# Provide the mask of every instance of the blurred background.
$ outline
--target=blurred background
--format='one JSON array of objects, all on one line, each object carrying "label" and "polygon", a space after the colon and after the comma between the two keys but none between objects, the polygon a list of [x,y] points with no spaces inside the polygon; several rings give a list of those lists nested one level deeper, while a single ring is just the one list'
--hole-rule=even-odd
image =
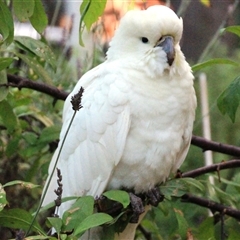
[{"label": "blurred background", "polygon": [[[109,44],[122,16],[130,9],[144,9],[152,5],[161,4],[168,5],[183,19],[184,29],[181,47],[190,66],[214,58],[227,58],[240,63],[240,44],[239,39],[236,35],[229,33],[222,33],[221,29],[231,25],[240,25],[240,10],[239,1],[227,0],[214,0],[206,1],[202,0],[142,1],[108,1],[103,15],[92,27],[91,32],[83,31],[83,37],[84,46],[79,46],[79,24],[80,18],[79,9],[82,1],[59,0],[42,0],[48,19],[49,24],[44,33],[45,41],[50,45],[56,56],[56,72],[52,71],[49,67],[43,64],[43,66],[51,77],[50,84],[68,92],[72,90],[79,78],[87,71],[104,61]],[[63,101],[54,100],[50,97],[38,92],[27,89],[13,89],[7,99],[14,107],[14,111],[18,118],[19,129],[10,137],[1,127],[0,150],[0,182],[4,183],[18,179],[36,183],[42,186],[47,174],[48,164],[57,145],[58,136],[61,126],[61,120]],[[228,65],[216,65],[204,69],[204,72],[195,72],[195,87],[198,99],[198,107],[193,134],[203,136],[204,128],[207,132],[207,137],[215,141],[240,146],[240,123],[239,110],[234,124],[228,117],[221,114],[217,106],[217,99],[223,91],[240,74],[240,68]],[[172,233],[172,239],[179,239],[174,237],[177,230],[177,222],[173,218],[172,213],[166,214],[161,210],[162,206],[149,214],[144,223],[151,231],[156,233],[156,239],[167,239]],[[17,207],[26,209],[33,212],[39,199],[41,190],[31,191],[17,187],[10,187],[6,189],[10,208]],[[189,219],[193,228],[197,227],[209,214],[207,210],[189,204],[184,205],[176,200],[174,207],[181,209],[185,217]],[[200,148],[191,146],[188,156],[180,171],[187,171],[205,165],[205,156]],[[15,20],[15,36],[28,36],[38,39],[42,38],[28,22],[21,23]],[[22,69],[16,73],[35,81],[41,81],[34,71],[19,60],[11,70],[16,72],[15,68]],[[226,202],[225,192],[232,191],[228,185],[218,183],[219,190],[217,195],[207,196],[214,200]],[[232,169],[227,171],[222,171],[221,176],[240,184],[240,175],[238,169]],[[216,152],[209,156],[211,161],[215,163],[231,159],[230,157]],[[11,237],[11,231],[0,227],[0,236],[4,239]],[[205,76],[206,81],[205,87],[200,88],[199,76]],[[208,181],[208,176],[199,178],[204,182]],[[48,140],[44,142],[44,137],[52,135]],[[205,100],[204,113],[201,101]],[[161,229],[161,238],[158,234],[157,229]],[[37,141],[42,137],[41,144]],[[233,227],[237,223],[231,223]],[[203,124],[205,118],[207,123]]]}]

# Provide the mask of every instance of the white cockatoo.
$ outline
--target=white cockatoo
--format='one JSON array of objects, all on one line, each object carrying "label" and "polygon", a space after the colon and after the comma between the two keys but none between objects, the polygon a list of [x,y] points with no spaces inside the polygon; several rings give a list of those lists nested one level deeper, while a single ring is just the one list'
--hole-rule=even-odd
[{"label": "white cockatoo", "polygon": [[[57,167],[61,170],[63,189],[62,197],[90,195],[96,197],[101,195],[107,189],[131,189],[135,194],[147,192],[166,180],[171,172],[176,172],[184,160],[188,151],[192,134],[193,122],[195,117],[196,99],[193,83],[193,77],[190,66],[185,60],[179,44],[182,35],[183,27],[182,19],[177,16],[171,9],[165,6],[153,6],[145,10],[131,10],[121,19],[119,27],[116,31],[107,54],[106,61],[88,72],[81,78],[65,102],[63,113],[63,123],[60,138],[60,142],[50,164],[49,173],[51,173],[64,137],[73,114],[71,97],[79,91],[80,87],[84,88],[82,99],[82,108],[76,114],[61,152]],[[57,188],[57,174],[54,174],[44,200],[43,205],[53,201],[56,197],[53,190]],[[132,228],[127,229],[132,236],[125,237],[124,232],[118,236],[123,239],[132,239],[137,224],[132,224]],[[72,202],[65,202],[59,207],[59,216],[70,207]],[[89,239],[96,239],[90,235]]]}]

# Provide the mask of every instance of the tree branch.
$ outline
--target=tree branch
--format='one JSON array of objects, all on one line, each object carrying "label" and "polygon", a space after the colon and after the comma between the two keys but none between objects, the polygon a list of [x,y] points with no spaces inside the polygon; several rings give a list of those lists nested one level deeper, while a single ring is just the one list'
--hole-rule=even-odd
[{"label": "tree branch", "polygon": [[210,200],[199,197],[194,196],[188,193],[186,194],[185,194],[181,197],[181,201],[187,203],[192,203],[200,206],[205,207],[209,209],[214,212],[219,212],[223,214],[225,214],[234,218],[238,220],[240,220],[240,211],[224,205]]},{"label": "tree branch", "polygon": [[39,91],[40,92],[47,94],[57,99],[64,100],[65,100],[68,95],[69,94],[64,91],[58,89],[58,88],[42,83],[32,81],[26,78],[15,75],[9,74],[7,74],[8,82],[8,84],[4,86],[7,86],[16,87],[20,89],[25,88],[27,88]]},{"label": "tree branch", "polygon": [[205,151],[209,150],[225,154],[237,157],[240,157],[240,147],[238,147],[231,145],[224,144],[208,140],[202,137],[196,136],[192,136],[191,144],[199,147],[203,149],[203,151]]},{"label": "tree branch", "polygon": [[[46,84],[33,81],[32,81],[26,78],[10,74],[7,75],[8,79],[8,84],[3,86],[7,86],[16,87],[20,89],[23,88],[27,88],[35,90],[49,95],[57,99],[61,100],[65,100],[68,95],[68,93],[55,87]],[[199,147],[203,149],[203,151],[211,150],[217,152],[226,154],[237,157],[240,157],[240,147],[224,144],[208,140],[202,137],[196,136],[192,136],[192,139],[191,144]]]},{"label": "tree branch", "polygon": [[218,171],[225,169],[233,168],[238,167],[240,167],[240,159],[233,159],[235,160],[231,160],[224,162],[218,163],[203,167],[199,168],[183,173],[177,174],[176,178],[190,177],[194,178],[207,173]]}]

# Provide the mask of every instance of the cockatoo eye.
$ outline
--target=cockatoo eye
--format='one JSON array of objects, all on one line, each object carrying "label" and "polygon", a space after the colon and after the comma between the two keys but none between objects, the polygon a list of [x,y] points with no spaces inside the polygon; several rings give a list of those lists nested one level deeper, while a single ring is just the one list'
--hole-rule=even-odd
[{"label": "cockatoo eye", "polygon": [[149,38],[143,37],[141,39],[143,43],[148,43],[149,40],[147,39]]}]

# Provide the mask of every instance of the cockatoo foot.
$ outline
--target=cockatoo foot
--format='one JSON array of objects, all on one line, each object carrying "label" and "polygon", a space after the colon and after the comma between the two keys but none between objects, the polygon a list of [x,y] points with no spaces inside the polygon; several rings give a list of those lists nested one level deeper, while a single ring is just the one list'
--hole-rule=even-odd
[{"label": "cockatoo foot", "polygon": [[180,169],[178,169],[176,173],[175,178],[182,178],[182,173]]},{"label": "cockatoo foot", "polygon": [[164,200],[164,196],[161,192],[159,188],[160,187],[156,187],[151,189],[146,193],[146,195],[148,199],[148,203],[153,206],[155,207],[159,206],[157,205]]},{"label": "cockatoo foot", "polygon": [[139,217],[145,210],[143,204],[143,202],[141,198],[132,193],[129,193],[131,205],[133,213],[133,214],[130,220],[130,223],[138,223]]}]

